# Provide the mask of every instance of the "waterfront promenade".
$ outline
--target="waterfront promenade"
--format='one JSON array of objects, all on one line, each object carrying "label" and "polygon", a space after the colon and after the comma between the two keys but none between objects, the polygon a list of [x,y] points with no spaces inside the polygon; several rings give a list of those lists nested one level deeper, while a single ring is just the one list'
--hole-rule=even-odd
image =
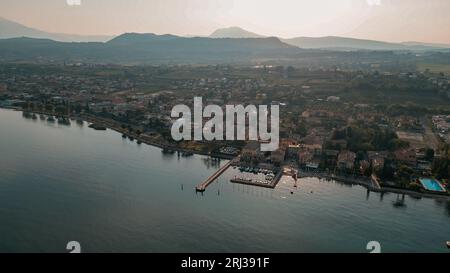
[{"label": "waterfront promenade", "polygon": [[378,183],[378,186],[374,185],[374,184],[371,179],[366,177],[354,176],[331,174],[323,172],[317,172],[302,170],[300,170],[299,174],[299,178],[315,177],[317,178],[329,180],[333,180],[346,183],[350,183],[360,185],[365,187],[373,191],[381,191],[381,188]]},{"label": "waterfront promenade", "polygon": [[101,125],[125,135],[133,138],[145,144],[157,147],[162,149],[166,149],[176,151],[183,153],[191,153],[208,156],[229,160],[233,159],[235,157],[233,156],[217,153],[213,153],[205,152],[197,150],[183,148],[156,140],[150,136],[143,134],[139,134],[132,132],[125,128],[122,128],[118,122],[108,119],[93,116],[89,115],[84,115],[83,119],[89,122]]}]

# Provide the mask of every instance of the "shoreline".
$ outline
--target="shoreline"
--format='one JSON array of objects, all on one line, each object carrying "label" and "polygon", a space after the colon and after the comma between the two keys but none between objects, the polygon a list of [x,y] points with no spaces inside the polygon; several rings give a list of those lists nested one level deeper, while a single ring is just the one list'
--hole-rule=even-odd
[{"label": "shoreline", "polygon": [[[218,154],[212,154],[190,149],[181,148],[153,141],[137,134],[128,132],[127,130],[117,125],[115,121],[107,120],[103,118],[90,116],[90,115],[71,116],[67,115],[59,115],[52,113],[41,111],[30,111],[31,113],[48,115],[49,116],[59,116],[71,119],[80,119],[88,123],[100,125],[105,127],[118,133],[133,137],[136,140],[147,145],[162,149],[169,149],[181,153],[185,152],[197,155],[209,156],[213,158],[217,158],[225,160],[232,160],[236,157]],[[450,193],[442,194],[427,192],[422,192],[392,187],[382,187],[379,189],[373,186],[373,182],[369,178],[365,179],[357,178],[353,178],[335,175],[330,175],[324,172],[307,172],[300,170],[299,174],[300,174],[299,178],[314,178],[330,180],[350,184],[362,186],[371,191],[382,193],[391,193],[404,194],[415,197],[421,197],[445,200],[450,201]],[[13,111],[24,112],[24,109],[0,107],[2,109],[11,110]]]},{"label": "shoreline", "polygon": [[87,116],[89,115],[79,116],[85,121],[91,123],[100,125],[124,135],[128,137],[133,137],[137,141],[139,141],[144,144],[162,149],[172,150],[176,152],[185,153],[192,153],[198,155],[209,156],[214,158],[218,158],[226,160],[232,160],[235,156],[229,156],[221,154],[211,153],[202,152],[197,150],[178,147],[171,145],[158,142],[148,138],[145,134],[140,134],[132,133],[118,125],[113,121],[97,117]]},{"label": "shoreline", "polygon": [[375,188],[369,178],[365,181],[363,179],[351,178],[340,176],[333,176],[323,173],[309,173],[301,172],[302,174],[300,178],[315,178],[328,180],[332,180],[343,183],[347,184],[358,185],[363,187],[372,192],[384,193],[405,194],[411,196],[411,197],[430,198],[443,200],[450,201],[450,194],[435,193],[427,192],[422,192],[386,186],[383,187],[382,185],[380,189]]},{"label": "shoreline", "polygon": [[[171,145],[155,141],[146,137],[142,134],[138,135],[138,134],[129,132],[128,130],[121,127],[117,122],[112,120],[85,114],[78,116],[71,116],[64,114],[57,114],[44,111],[29,111],[30,113],[41,114],[49,116],[55,116],[62,117],[70,119],[79,119],[85,122],[101,126],[121,134],[131,137],[135,140],[147,145],[162,149],[172,150],[176,152],[185,153],[192,153],[196,155],[210,156],[210,157],[223,159],[224,160],[231,160],[235,158],[235,156],[228,155],[216,153],[212,153],[202,152],[197,150],[178,147]],[[21,112],[26,112],[22,109],[0,107],[3,109]]]}]

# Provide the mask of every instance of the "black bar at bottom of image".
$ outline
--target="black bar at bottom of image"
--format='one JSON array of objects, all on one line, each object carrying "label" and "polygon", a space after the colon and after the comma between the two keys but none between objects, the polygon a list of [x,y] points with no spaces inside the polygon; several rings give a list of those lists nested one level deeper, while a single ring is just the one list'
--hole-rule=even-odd
[{"label": "black bar at bottom of image", "polygon": [[[431,259],[433,254],[0,254],[0,261],[3,266],[11,265],[15,268],[28,267],[33,270],[42,269],[67,269],[78,270],[109,269],[130,272],[130,270],[148,272],[289,272],[293,271],[297,272],[311,268],[315,270],[336,270],[340,269],[348,271],[362,269],[358,264],[367,266],[372,270],[384,270],[388,265],[391,270],[397,269],[404,271],[417,265],[415,261],[426,259]],[[449,254],[436,254],[438,258],[444,261],[449,258]]]}]

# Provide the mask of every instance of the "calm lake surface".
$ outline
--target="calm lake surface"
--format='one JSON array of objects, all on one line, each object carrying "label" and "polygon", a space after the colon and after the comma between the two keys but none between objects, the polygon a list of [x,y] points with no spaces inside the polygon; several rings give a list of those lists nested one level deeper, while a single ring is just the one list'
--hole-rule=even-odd
[{"label": "calm lake surface", "polygon": [[73,240],[80,242],[83,252],[368,252],[365,247],[369,241],[380,241],[383,252],[448,252],[444,242],[450,240],[450,202],[424,198],[418,200],[405,195],[403,207],[393,205],[402,195],[369,193],[365,188],[311,178],[301,180],[297,189],[291,195],[292,181],[286,178],[273,190],[233,184],[228,181],[236,170],[230,169],[202,195],[194,191],[195,186],[219,168],[203,156],[179,158],[175,155],[163,155],[160,149],[122,139],[121,135],[113,131],[96,131],[72,122],[72,126],[62,126],[44,121],[23,119],[21,112],[0,109],[0,252],[66,252],[66,243]]}]

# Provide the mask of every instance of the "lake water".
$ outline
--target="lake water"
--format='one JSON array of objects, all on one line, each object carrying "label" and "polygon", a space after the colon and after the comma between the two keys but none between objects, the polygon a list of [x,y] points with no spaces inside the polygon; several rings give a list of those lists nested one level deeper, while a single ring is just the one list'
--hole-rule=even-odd
[{"label": "lake water", "polygon": [[402,195],[369,193],[365,188],[311,178],[301,180],[298,188],[291,195],[292,181],[284,179],[275,190],[233,184],[228,181],[236,170],[230,169],[202,195],[195,192],[194,187],[218,168],[203,156],[179,158],[175,155],[163,155],[160,149],[122,139],[121,134],[111,131],[96,131],[73,122],[71,126],[61,126],[43,121],[23,119],[21,112],[0,109],[0,252],[65,252],[66,243],[74,240],[80,242],[84,252],[368,252],[365,247],[369,241],[380,241],[383,252],[448,252],[444,242],[450,239],[450,202],[431,199],[416,199],[405,196],[403,206],[396,206]]}]

